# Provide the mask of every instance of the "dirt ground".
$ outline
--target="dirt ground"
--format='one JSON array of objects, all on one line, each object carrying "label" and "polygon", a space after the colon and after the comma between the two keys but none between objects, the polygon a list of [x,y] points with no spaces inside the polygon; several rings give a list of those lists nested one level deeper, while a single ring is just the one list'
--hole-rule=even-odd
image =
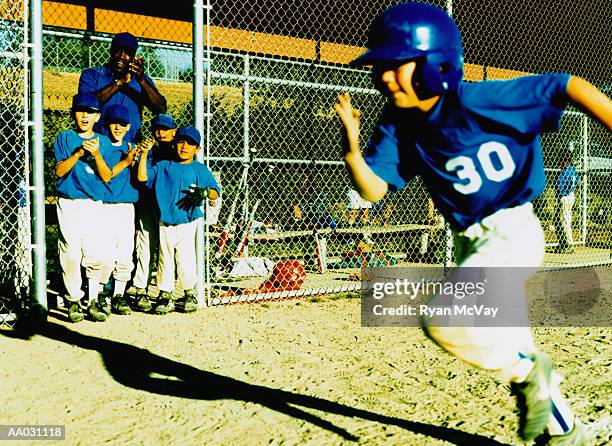
[{"label": "dirt ground", "polygon": [[[66,441],[41,441],[37,444],[101,445],[334,445],[347,444],[380,445],[507,445],[522,444],[516,434],[517,419],[508,387],[494,380],[488,372],[471,368],[438,348],[416,328],[361,328],[359,299],[338,296],[265,303],[209,307],[192,314],[111,316],[106,323],[83,322],[76,324],[67,323],[64,313],[52,312],[48,333],[25,340],[17,338],[11,330],[0,331],[1,424],[66,424]],[[612,353],[610,328],[535,328],[536,341],[553,359],[566,379],[561,385],[575,411],[597,437],[597,445],[612,442]]]}]

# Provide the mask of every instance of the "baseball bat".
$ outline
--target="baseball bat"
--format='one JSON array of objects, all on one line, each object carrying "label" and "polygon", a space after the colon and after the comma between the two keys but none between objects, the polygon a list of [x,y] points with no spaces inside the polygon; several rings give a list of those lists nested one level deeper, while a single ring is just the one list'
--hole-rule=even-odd
[{"label": "baseball bat", "polygon": [[258,206],[261,200],[257,200],[250,215],[246,225],[246,228],[236,251],[235,257],[239,257],[243,252],[244,249],[248,242],[248,237],[253,226],[254,222],[255,214]]},{"label": "baseball bat", "polygon": [[246,175],[245,176],[246,169],[245,169],[239,183],[237,191],[231,206],[230,211],[227,222],[218,240],[215,255],[217,259],[221,257],[227,245],[232,228],[233,221],[239,197],[245,181]]},{"label": "baseball bat", "polygon": [[326,240],[327,242],[326,238],[320,236],[315,228],[315,234],[314,232],[316,247],[316,251],[318,268],[320,273],[325,273],[327,269]]}]

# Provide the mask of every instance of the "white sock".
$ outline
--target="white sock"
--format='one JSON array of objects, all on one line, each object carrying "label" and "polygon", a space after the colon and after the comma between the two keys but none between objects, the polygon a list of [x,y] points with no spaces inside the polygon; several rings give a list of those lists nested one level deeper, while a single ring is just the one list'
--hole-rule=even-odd
[{"label": "white sock", "polygon": [[122,282],[115,280],[114,287],[114,291],[113,296],[117,296],[119,295],[123,296],[125,293],[127,282]]},{"label": "white sock", "polygon": [[99,282],[99,278],[89,278],[88,281],[88,293],[89,301],[90,303],[98,299],[98,294],[102,288],[102,286]]},{"label": "white sock", "polygon": [[547,426],[550,435],[562,435],[566,434],[573,429],[575,419],[573,413],[560,392],[559,383],[563,380],[561,376],[554,372],[553,371],[551,390],[552,409],[549,418]]},{"label": "white sock", "polygon": [[[551,385],[550,389],[551,397],[551,413],[547,425],[549,435],[562,435],[566,434],[572,430],[574,425],[574,415],[561,393],[559,385],[562,379],[560,375],[553,371],[551,378]],[[521,359],[511,367],[503,371],[502,376],[513,382],[523,382],[531,371],[533,367],[533,362],[525,353],[520,354]]]}]

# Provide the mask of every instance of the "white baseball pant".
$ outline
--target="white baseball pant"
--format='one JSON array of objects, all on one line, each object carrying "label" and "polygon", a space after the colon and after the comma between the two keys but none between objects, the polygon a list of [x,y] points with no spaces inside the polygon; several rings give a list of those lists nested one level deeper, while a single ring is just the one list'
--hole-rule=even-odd
[{"label": "white baseball pant", "polygon": [[[527,303],[523,285],[529,276],[528,267],[540,267],[544,258],[544,234],[539,221],[533,212],[533,207],[531,202],[517,207],[501,210],[471,226],[463,232],[454,234],[457,266],[464,267],[517,267],[517,273],[502,269],[492,270],[495,275],[495,282],[514,291],[516,303],[522,307],[527,322]],[[424,329],[431,338],[443,348],[469,363],[482,368],[496,371],[502,379],[519,383],[526,378],[534,365],[527,356],[537,351],[530,327],[473,327],[465,326],[443,327],[428,326],[424,319]],[[551,390],[554,408],[549,417],[548,428],[550,435],[562,435],[574,424],[573,414],[562,397],[558,387],[561,377],[554,372],[554,383]],[[435,305],[436,295],[428,303]]]},{"label": "white baseball pant", "polygon": [[136,203],[136,237],[135,242],[136,262],[134,275],[132,283],[135,287],[139,288],[146,289],[151,279],[152,265],[152,260],[157,252],[159,247],[159,220],[157,211],[154,203],[147,201]]},{"label": "white baseball pant", "polygon": [[[557,216],[555,225],[559,240],[559,245],[562,247],[567,247],[573,245],[573,236],[571,224],[572,220],[572,210],[575,200],[574,191],[566,196],[560,197],[556,210]],[[561,227],[556,227],[561,224]]]},{"label": "white baseball pant", "polygon": [[[544,256],[544,235],[539,221],[533,213],[532,205],[529,203],[518,207],[501,210],[466,229],[464,232],[454,234],[457,267],[540,267]],[[529,327],[443,327],[425,326],[426,330],[431,337],[444,348],[467,362],[482,368],[500,371],[508,381],[514,379],[512,367],[516,365],[520,352],[528,354],[536,351],[533,338]],[[527,277],[522,277],[518,274],[508,274],[504,284],[516,290],[516,302],[527,310],[527,305],[523,285]],[[433,297],[429,304],[434,303],[437,297]]]},{"label": "white baseball pant", "polygon": [[134,205],[131,203],[104,203],[103,208],[105,224],[104,225],[104,235],[107,239],[105,246],[104,256],[105,262],[105,269],[101,279],[101,283],[106,283],[112,274],[115,280],[119,282],[129,282],[134,266],[132,258],[134,247],[134,235],[135,231],[134,222]]},{"label": "white baseball pant", "polygon": [[56,207],[59,226],[58,249],[64,283],[68,293],[67,300],[78,302],[83,296],[81,274],[81,264],[85,269],[86,275],[90,282],[98,283],[104,272],[105,264],[104,256],[105,248],[105,239],[99,235],[103,233],[104,222],[103,202],[86,199],[76,199],[60,198]]},{"label": "white baseball pant", "polygon": [[195,288],[197,280],[196,247],[196,233],[198,220],[189,223],[176,225],[170,225],[160,222],[159,227],[159,257],[157,279],[157,285],[160,291],[172,292],[175,287],[175,277],[178,278],[178,283],[181,288],[186,290]]}]

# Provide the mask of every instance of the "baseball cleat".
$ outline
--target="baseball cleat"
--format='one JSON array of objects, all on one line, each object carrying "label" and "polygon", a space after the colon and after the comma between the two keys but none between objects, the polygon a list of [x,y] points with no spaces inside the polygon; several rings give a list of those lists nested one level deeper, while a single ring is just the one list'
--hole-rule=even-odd
[{"label": "baseball cleat", "polygon": [[121,295],[111,297],[111,306],[113,313],[121,315],[128,315],[132,312],[125,298]]},{"label": "baseball cleat", "polygon": [[92,320],[96,322],[103,322],[107,320],[107,315],[102,309],[97,299],[90,302],[88,309],[88,313]]},{"label": "baseball cleat", "polygon": [[145,312],[149,311],[153,308],[151,302],[148,297],[146,289],[136,288],[134,292],[131,294],[132,308],[135,310]]},{"label": "baseball cleat", "polygon": [[107,296],[105,292],[101,292],[99,293],[98,294],[98,303],[101,310],[105,312],[108,317],[111,313],[111,307],[107,299]]},{"label": "baseball cleat", "polygon": [[187,290],[182,300],[182,311],[185,313],[189,313],[197,311],[198,307],[197,298],[194,290]]},{"label": "baseball cleat", "polygon": [[532,440],[544,432],[552,409],[551,394],[551,385],[552,361],[544,354],[539,352],[531,356],[534,365],[524,382],[511,384],[512,391],[517,396],[517,403],[519,410],[519,434],[525,440]]},{"label": "baseball cleat", "polygon": [[84,319],[84,315],[81,307],[79,303],[77,302],[69,302],[68,311],[68,317],[70,321],[74,323],[82,321]]},{"label": "baseball cleat", "polygon": [[585,426],[577,422],[576,422],[572,430],[564,435],[557,435],[551,436],[547,434],[540,437],[536,440],[535,446],[588,446],[592,444],[592,438]]},{"label": "baseball cleat", "polygon": [[164,291],[162,291],[159,296],[158,300],[153,310],[155,314],[160,314],[160,315],[169,313],[175,310],[175,306],[172,297],[171,293]]}]

